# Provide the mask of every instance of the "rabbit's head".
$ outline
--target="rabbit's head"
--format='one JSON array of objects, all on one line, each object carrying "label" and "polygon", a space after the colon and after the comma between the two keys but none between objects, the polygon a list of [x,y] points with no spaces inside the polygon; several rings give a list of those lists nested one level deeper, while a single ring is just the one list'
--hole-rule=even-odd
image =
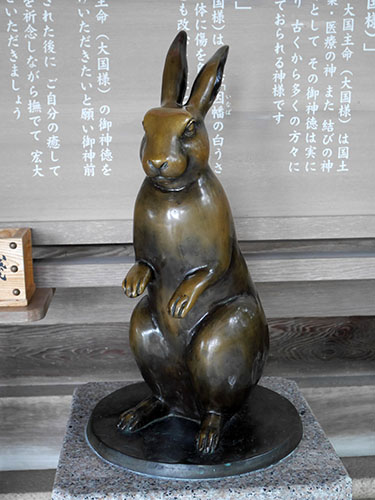
[{"label": "rabbit's head", "polygon": [[150,109],[146,114],[143,121],[145,134],[142,141],[140,154],[143,168],[146,174],[158,188],[165,190],[179,190],[190,184],[198,178],[202,169],[207,168],[209,153],[209,139],[204,123],[205,115],[213,103],[219,90],[223,75],[223,70],[228,52],[228,46],[222,46],[203,67],[196,78],[189,99],[183,104],[186,89],[187,77],[187,70],[186,47],[187,36],[185,32],[180,32],[173,41],[167,55],[163,74],[161,100],[161,107]]}]

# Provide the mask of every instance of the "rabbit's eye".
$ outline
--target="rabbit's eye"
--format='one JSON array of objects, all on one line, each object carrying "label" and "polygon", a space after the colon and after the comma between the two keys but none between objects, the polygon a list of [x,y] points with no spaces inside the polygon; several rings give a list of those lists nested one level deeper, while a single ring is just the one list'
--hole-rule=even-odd
[{"label": "rabbit's eye", "polygon": [[188,137],[192,137],[195,133],[196,129],[195,121],[193,120],[187,124],[187,125],[184,131],[184,136]]}]

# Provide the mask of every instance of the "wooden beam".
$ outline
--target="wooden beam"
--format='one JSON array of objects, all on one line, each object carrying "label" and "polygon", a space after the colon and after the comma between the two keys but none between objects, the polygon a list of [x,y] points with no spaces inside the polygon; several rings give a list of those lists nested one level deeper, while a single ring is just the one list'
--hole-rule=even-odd
[{"label": "wooden beam", "polygon": [[[242,253],[247,255],[258,256],[291,257],[362,257],[375,256],[375,239],[371,238],[363,238],[361,239],[298,240],[260,241],[241,241],[239,242]],[[101,258],[110,257],[130,257],[134,258],[134,249],[132,243],[126,244],[88,245],[45,245],[33,247],[33,257],[35,260],[48,259],[57,259],[95,257]]]},{"label": "wooden beam", "polygon": [[[338,215],[337,216],[283,217],[255,217],[235,218],[237,235],[240,240],[277,240],[351,238],[375,238],[375,215]],[[133,231],[132,220],[88,220],[74,221],[70,220],[64,221],[5,221],[0,223],[0,229],[10,225],[20,227],[31,227],[33,235],[33,245],[86,244],[119,244],[132,242],[132,235]]]},{"label": "wooden beam", "polygon": [[[0,440],[1,445],[0,464],[0,470],[50,469],[56,467],[68,417],[70,412],[71,396],[54,396],[42,397],[29,395],[29,397],[8,397],[0,398],[0,410],[2,417]],[[19,437],[15,439],[17,433]]]},{"label": "wooden beam", "polygon": [[[375,257],[366,257],[298,258],[284,258],[244,255],[254,282],[281,282],[343,280],[375,280]],[[59,259],[48,259],[35,261],[34,268],[36,285],[40,288],[55,287],[115,286],[120,285],[126,274],[134,262],[133,257],[107,257],[100,259],[96,257]]]},{"label": "wooden beam", "polygon": [[[267,318],[322,317],[353,316],[368,316],[375,315],[375,280],[352,281],[302,282],[259,283],[257,287],[266,313]],[[102,287],[58,288],[46,316],[38,325],[68,324],[86,323],[90,324],[110,322],[128,322],[138,299],[130,299],[125,296],[119,284],[117,287]]]},{"label": "wooden beam", "polygon": [[4,471],[0,472],[0,500],[50,500],[54,479],[56,473],[56,469],[47,469],[43,470],[33,470],[11,471]]},{"label": "wooden beam", "polygon": [[375,498],[375,456],[358,456],[356,457],[344,457],[342,460],[349,474],[353,481],[353,499],[372,500]]},{"label": "wooden beam", "polygon": [[367,455],[375,455],[375,428],[374,424],[375,406],[375,385],[367,386],[341,387],[303,388],[303,393],[322,427],[326,433],[339,456],[344,457]]}]

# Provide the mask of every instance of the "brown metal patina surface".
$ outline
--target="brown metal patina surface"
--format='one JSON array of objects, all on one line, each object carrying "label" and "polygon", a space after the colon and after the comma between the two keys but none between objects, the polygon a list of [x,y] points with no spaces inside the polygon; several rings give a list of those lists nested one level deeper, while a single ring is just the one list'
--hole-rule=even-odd
[{"label": "brown metal patina surface", "polygon": [[122,431],[133,432],[166,415],[180,415],[200,421],[200,430],[197,437],[197,451],[206,454],[213,453],[218,445],[224,424],[239,411],[260,378],[269,348],[268,328],[260,301],[239,248],[229,204],[222,186],[208,164],[209,142],[204,119],[220,88],[229,47],[222,46],[205,65],[196,77],[189,99],[183,104],[187,83],[186,33],[180,32],[174,40],[167,55],[163,76],[161,106],[147,111],[143,123],[145,132],[141,146],[141,160],[146,176],[136,200],[134,216],[134,241],[136,261],[124,280],[123,286],[127,297],[136,297],[148,291],[133,311],[130,327],[130,341],[135,358],[152,395],[133,408],[122,412],[118,426]]}]

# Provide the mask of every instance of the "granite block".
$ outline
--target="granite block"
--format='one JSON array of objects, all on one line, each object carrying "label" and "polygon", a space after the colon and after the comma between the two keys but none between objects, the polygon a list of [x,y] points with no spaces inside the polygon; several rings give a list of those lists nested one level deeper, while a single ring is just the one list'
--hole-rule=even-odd
[{"label": "granite block", "polygon": [[127,384],[123,382],[113,383],[91,383],[78,387],[74,393],[71,414],[61,452],[51,500],[67,500],[71,499],[86,500],[146,500],[173,499],[222,500],[262,499],[282,500],[307,499],[320,500],[329,499],[345,500],[353,498],[351,480],[341,462],[314,416],[295,382],[285,379],[273,377],[264,377],[259,384],[275,391],[288,399],[294,404],[302,418],[304,433],[302,441],[294,452],[276,464],[265,469],[223,479],[207,480],[176,480],[158,479],[140,475],[106,463],[90,449],[85,440],[85,428],[91,412],[99,400]]}]

